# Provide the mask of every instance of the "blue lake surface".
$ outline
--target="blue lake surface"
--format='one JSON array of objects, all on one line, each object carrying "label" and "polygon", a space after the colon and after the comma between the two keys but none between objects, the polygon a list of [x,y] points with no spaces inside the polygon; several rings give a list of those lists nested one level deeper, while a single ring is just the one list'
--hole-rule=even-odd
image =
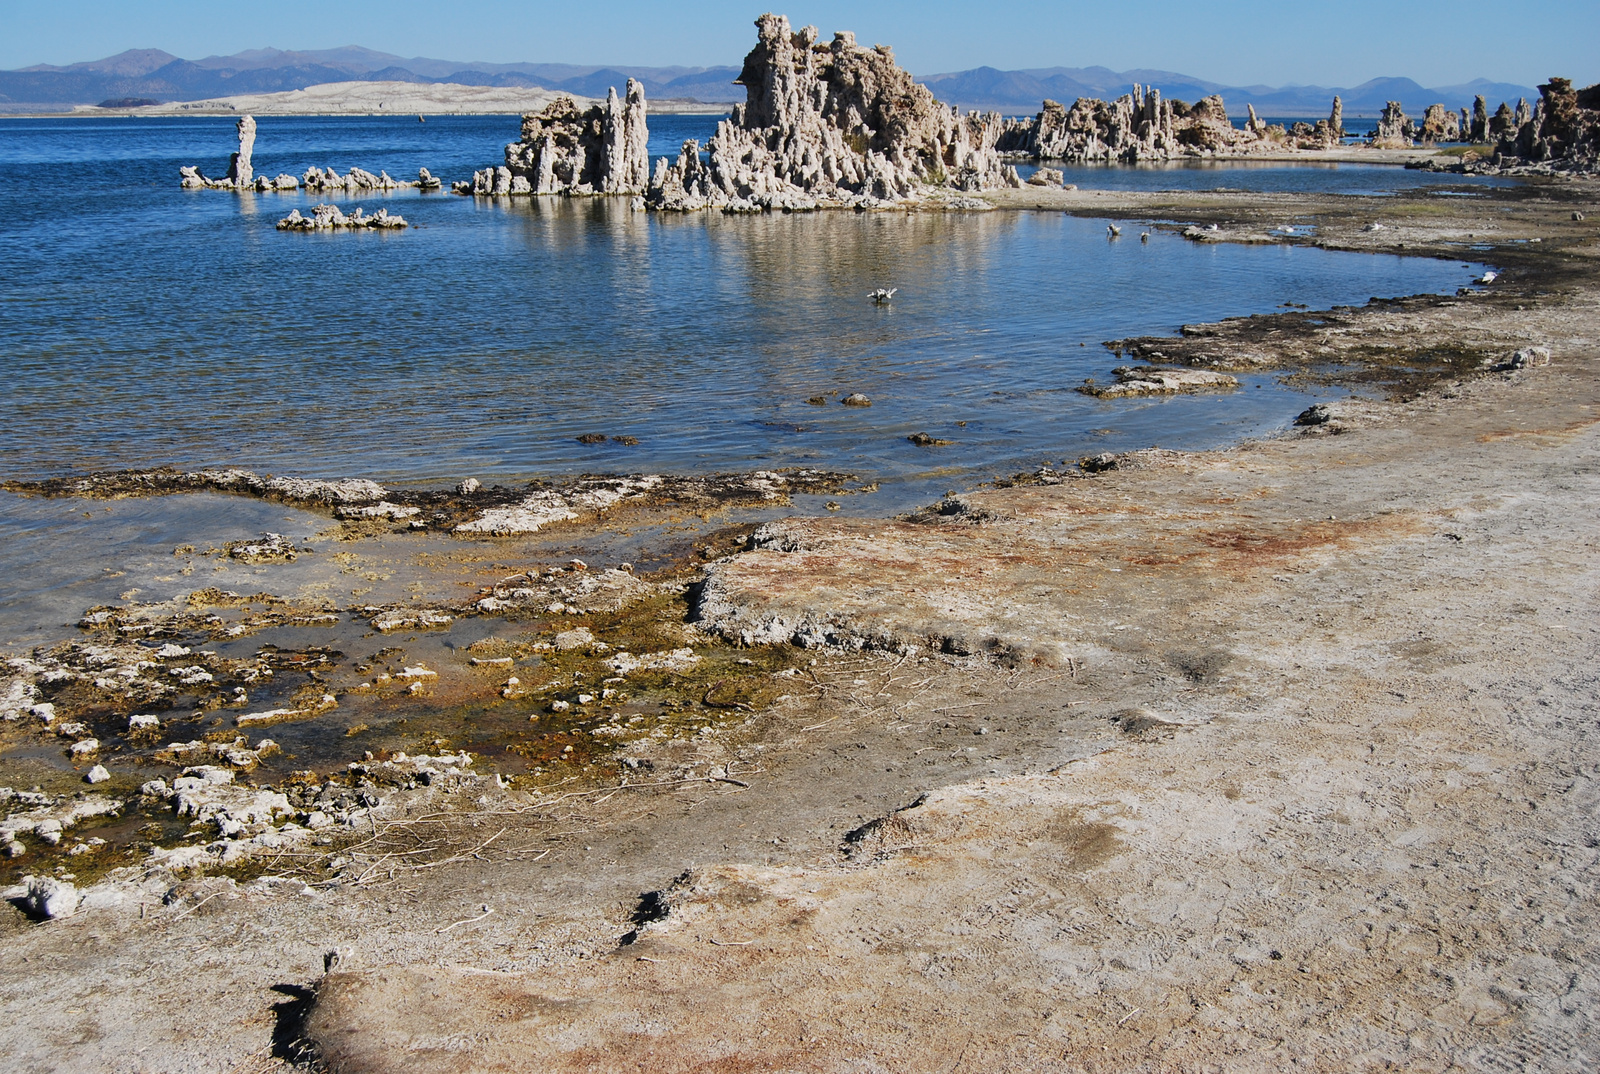
[{"label": "blue lake surface", "polygon": [[[662,215],[630,211],[627,199],[477,199],[411,192],[333,200],[402,213],[414,227],[399,233],[301,234],[276,232],[276,220],[323,198],[178,190],[180,164],[221,175],[234,140],[229,118],[0,120],[0,312],[9,417],[0,433],[0,476],[26,478],[113,467],[235,465],[281,474],[368,476],[402,485],[544,477],[583,472],[712,471],[798,466],[846,470],[886,483],[883,497],[860,497],[862,510],[884,511],[978,480],[1091,452],[1151,445],[1199,449],[1281,429],[1309,400],[1261,375],[1233,394],[1104,403],[1072,390],[1118,364],[1100,341],[1297,303],[1315,309],[1397,295],[1455,291],[1475,274],[1466,263],[1277,247],[1197,245],[1165,233],[1107,241],[1104,223],[1049,213]],[[261,117],[254,161],[258,174],[355,165],[409,179],[424,165],[449,183],[497,161],[518,130],[517,117]],[[1394,168],[1252,167],[1077,169],[1068,179],[1086,187],[1325,189],[1355,175],[1361,190],[1399,189],[1425,177]],[[651,117],[652,155],[673,155],[685,137],[708,138],[719,116]],[[578,444],[588,432],[638,437],[638,446]],[[929,450],[904,439],[919,430],[957,443]],[[900,288],[892,304],[874,307],[866,293],[879,286]],[[838,405],[851,391],[872,397],[871,409]]]}]

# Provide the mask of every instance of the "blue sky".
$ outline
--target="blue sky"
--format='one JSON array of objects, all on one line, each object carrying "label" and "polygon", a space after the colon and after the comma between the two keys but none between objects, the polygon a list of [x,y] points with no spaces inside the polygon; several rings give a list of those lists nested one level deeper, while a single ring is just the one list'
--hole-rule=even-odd
[{"label": "blue sky", "polygon": [[[1029,0],[973,4],[941,0],[879,0],[873,4],[817,2],[779,6],[795,24],[854,30],[864,43],[891,43],[901,64],[922,75],[986,65],[1002,68],[1103,65],[1118,70],[1141,67],[1175,70],[1226,84],[1352,85],[1377,76],[1409,76],[1426,85],[1447,85],[1478,77],[1533,85],[1556,73],[1587,85],[1600,79],[1600,0],[1461,0],[1416,2],[1369,0],[1312,4],[1281,0],[1140,0],[1130,3]],[[484,0],[458,5],[426,0],[349,3],[338,0],[276,0],[261,4],[175,2],[171,0],[0,0],[0,68],[95,59],[130,48],[159,48],[190,59],[260,47],[317,48],[356,44],[399,54],[466,60],[669,65],[736,64],[753,41],[752,21],[765,7],[717,0],[667,5],[628,0],[582,3],[535,0]]]}]

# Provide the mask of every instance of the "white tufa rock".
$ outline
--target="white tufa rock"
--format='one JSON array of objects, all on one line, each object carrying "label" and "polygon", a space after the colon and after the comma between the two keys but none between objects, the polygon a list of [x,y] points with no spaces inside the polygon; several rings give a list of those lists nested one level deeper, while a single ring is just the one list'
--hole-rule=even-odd
[{"label": "white tufa rock", "polygon": [[22,901],[28,912],[36,918],[47,919],[58,919],[72,916],[78,909],[83,898],[73,884],[48,877],[26,876],[23,881],[24,889]]},{"label": "white tufa rock", "polygon": [[370,625],[380,633],[389,633],[401,630],[419,630],[440,629],[449,626],[455,617],[439,611],[402,609],[379,614],[370,620]]},{"label": "white tufa rock", "polygon": [[566,631],[556,634],[553,640],[557,651],[570,651],[587,648],[595,643],[595,636],[586,628],[581,627],[570,631]]},{"label": "white tufa rock", "polygon": [[1084,385],[1078,391],[1103,399],[1218,391],[1227,391],[1238,387],[1238,380],[1230,375],[1211,371],[1187,369],[1165,369],[1154,367],[1125,367],[1113,370],[1119,381],[1110,385]]},{"label": "white tufa rock", "polygon": [[627,652],[619,652],[608,661],[608,666],[618,674],[625,675],[638,671],[665,670],[675,671],[684,670],[698,663],[701,658],[690,648],[682,648],[674,650],[644,654],[636,656]]},{"label": "white tufa rock", "polygon": [[386,518],[398,520],[412,518],[422,513],[420,508],[394,504],[387,501],[381,501],[376,504],[340,507],[336,511],[336,517],[343,519],[359,519]]},{"label": "white tufa rock", "polygon": [[999,114],[962,114],[942,104],[894,62],[892,49],[860,47],[851,33],[836,33],[831,43],[821,46],[815,26],[794,32],[785,16],[766,14],[757,19],[758,45],[746,56],[740,80],[748,95],[710,139],[705,162],[698,142],[686,141],[675,163],[659,160],[645,196],[649,207],[680,212],[718,206],[728,213],[837,207],[874,208],[927,196],[939,188],[970,192],[997,187],[1021,187],[1014,168],[1003,164],[995,145],[1005,126]]},{"label": "white tufa rock", "polygon": [[359,230],[363,229],[382,230],[399,230],[409,226],[405,219],[397,215],[390,215],[387,209],[380,209],[375,215],[367,216],[359,205],[348,217],[337,205],[322,204],[312,207],[312,216],[305,218],[298,209],[292,210],[289,216],[277,221],[277,230],[289,231]]},{"label": "white tufa rock", "polygon": [[639,194],[649,181],[647,107],[642,84],[629,78],[623,98],[611,87],[606,101],[582,111],[570,96],[560,95],[542,111],[523,115],[519,141],[505,146],[504,165],[477,170],[470,183],[458,183],[454,188],[458,193],[482,196],[534,195]]},{"label": "white tufa rock", "polygon": [[642,498],[663,483],[659,475],[647,475],[641,477],[596,479],[584,482],[565,492],[542,490],[533,493],[518,504],[486,509],[475,520],[455,526],[455,532],[505,536],[537,532],[547,525],[579,518],[581,513],[599,512],[626,500]]}]

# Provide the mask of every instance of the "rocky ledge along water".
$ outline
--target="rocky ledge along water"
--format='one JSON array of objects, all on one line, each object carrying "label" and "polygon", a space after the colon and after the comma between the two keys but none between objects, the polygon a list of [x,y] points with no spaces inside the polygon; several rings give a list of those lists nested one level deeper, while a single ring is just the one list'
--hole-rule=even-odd
[{"label": "rocky ledge along water", "polygon": [[186,471],[172,466],[152,469],[112,471],[34,481],[7,481],[0,484],[5,491],[27,495],[120,499],[206,491],[257,497],[333,514],[343,521],[481,536],[532,534],[551,524],[578,520],[625,507],[672,505],[702,509],[741,505],[785,504],[793,494],[841,493],[854,478],[848,473],[807,469],[697,475],[592,475],[557,483],[537,481],[515,486],[485,486],[470,477],[449,490],[391,489],[367,479],[325,480],[264,475],[238,468]]}]

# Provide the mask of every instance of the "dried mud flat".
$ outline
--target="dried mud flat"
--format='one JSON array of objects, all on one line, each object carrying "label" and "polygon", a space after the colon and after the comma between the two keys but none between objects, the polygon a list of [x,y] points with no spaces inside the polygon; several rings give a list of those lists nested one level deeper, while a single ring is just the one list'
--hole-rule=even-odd
[{"label": "dried mud flat", "polygon": [[[647,1069],[667,1071],[1586,1070],[1600,1060],[1596,894],[1600,793],[1596,535],[1600,533],[1600,265],[1592,185],[1562,184],[1475,198],[1295,198],[1292,211],[1328,245],[1462,254],[1446,243],[1539,238],[1478,255],[1507,269],[1487,294],[1237,322],[1189,333],[1163,360],[1212,366],[1224,354],[1388,388],[1389,399],[1337,404],[1286,438],[1209,454],[1137,453],[1091,475],[1051,475],[968,494],[914,519],[793,519],[758,530],[747,550],[709,564],[698,600],[707,623],[727,637],[812,643],[790,693],[728,732],[683,743],[649,775],[535,795],[485,782],[474,801],[423,801],[343,853],[358,865],[316,885],[194,879],[161,902],[90,911],[39,926],[6,919],[0,1053],[9,1069],[442,1071]],[[1264,233],[1292,204],[1269,197],[1066,194],[1048,208],[1216,225],[1224,239]]]}]

